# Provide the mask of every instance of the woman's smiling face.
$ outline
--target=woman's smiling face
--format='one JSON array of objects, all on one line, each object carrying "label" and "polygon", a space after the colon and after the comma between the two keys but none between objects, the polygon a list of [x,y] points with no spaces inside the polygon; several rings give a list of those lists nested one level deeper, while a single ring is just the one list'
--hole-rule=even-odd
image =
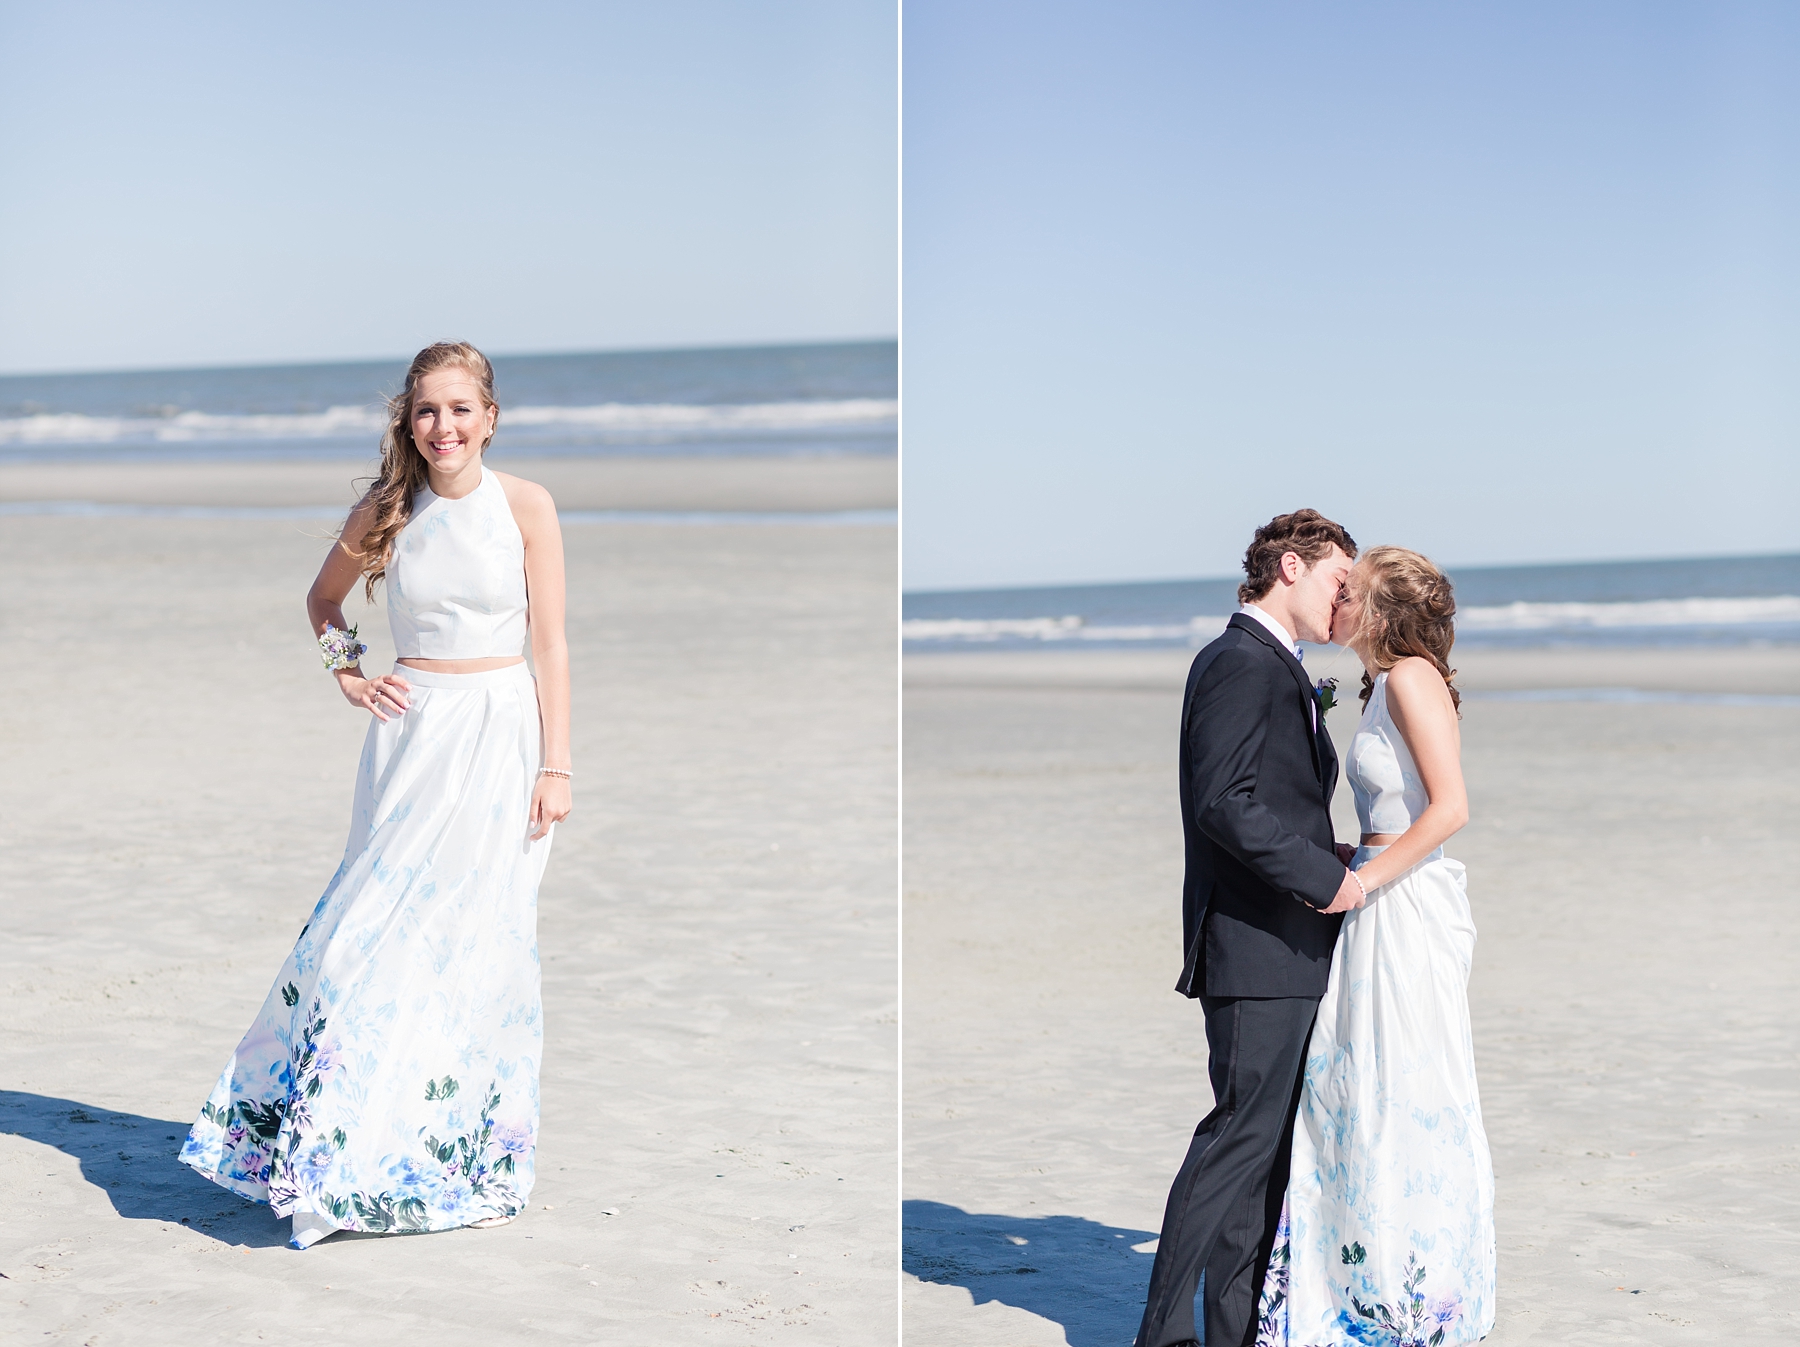
[{"label": "woman's smiling face", "polygon": [[434,470],[454,474],[479,455],[493,434],[498,409],[483,402],[479,383],[463,369],[448,366],[422,376],[414,390],[411,413],[411,431],[418,450]]}]

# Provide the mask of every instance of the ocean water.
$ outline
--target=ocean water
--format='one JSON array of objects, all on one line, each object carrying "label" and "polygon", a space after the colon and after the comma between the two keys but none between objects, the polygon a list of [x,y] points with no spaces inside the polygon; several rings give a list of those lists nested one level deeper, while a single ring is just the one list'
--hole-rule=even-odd
[{"label": "ocean water", "polygon": [[[1754,557],[1638,561],[1457,569],[1450,572],[1458,602],[1457,643],[1470,646],[1800,644],[1800,554]],[[979,591],[913,592],[903,596],[902,636],[909,650],[1176,647],[1197,648],[1216,636],[1237,606],[1237,577],[1201,580]]]},{"label": "ocean water", "polygon": [[[897,449],[898,344],[884,341],[797,346],[495,357],[496,389],[503,413],[491,452],[498,459],[510,454],[894,454]],[[385,424],[384,399],[402,384],[407,360],[349,363],[0,377],[0,462],[84,458],[181,458],[368,455],[376,450]]]}]

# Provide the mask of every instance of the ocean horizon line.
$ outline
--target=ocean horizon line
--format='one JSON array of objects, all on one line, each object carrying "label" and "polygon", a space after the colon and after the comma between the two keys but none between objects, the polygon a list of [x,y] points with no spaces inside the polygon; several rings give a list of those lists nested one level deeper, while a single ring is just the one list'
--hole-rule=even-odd
[{"label": "ocean horizon line", "polygon": [[[770,345],[642,351],[549,353],[492,357],[500,419],[495,449],[611,452],[628,445],[657,451],[692,444],[705,452],[766,452],[784,456],[830,450],[857,454],[895,452],[899,427],[897,346],[892,342]],[[149,449],[176,455],[255,454],[274,445],[359,452],[377,447],[387,426],[389,399],[403,385],[407,359],[0,377],[0,461],[130,455]]]},{"label": "ocean horizon line", "polygon": [[[1623,557],[1482,562],[1460,564],[1437,562],[1453,581],[1457,573],[1562,569],[1574,567],[1617,567],[1714,562],[1748,562],[1753,561],[1800,562],[1800,549],[1771,551],[1760,549],[1746,552],[1702,552]],[[1050,581],[1016,585],[984,585],[902,588],[902,598],[954,597],[993,594],[1063,593],[1075,591],[1223,584],[1240,585],[1244,577],[1241,571],[1235,573],[1143,579]]]},{"label": "ocean horizon line", "polygon": [[[0,370],[0,384],[16,379],[71,379],[128,375],[181,375],[248,372],[267,370],[333,370],[397,364],[403,367],[413,358],[405,353],[237,362],[205,362],[143,365],[125,364],[72,367],[16,368]],[[832,350],[855,347],[898,347],[898,336],[806,340],[542,349],[520,351],[479,348],[494,361],[543,360],[599,356],[713,355],[746,352]]]},{"label": "ocean horizon line", "polygon": [[[1485,644],[1573,640],[1585,643],[1612,643],[1635,636],[1682,642],[1800,642],[1800,553],[1762,551],[1740,554],[1446,568],[1456,592],[1458,639]],[[1218,635],[1237,608],[1238,575],[1194,580],[902,593],[902,636],[908,648],[1043,648],[1057,646],[1198,646]]]}]

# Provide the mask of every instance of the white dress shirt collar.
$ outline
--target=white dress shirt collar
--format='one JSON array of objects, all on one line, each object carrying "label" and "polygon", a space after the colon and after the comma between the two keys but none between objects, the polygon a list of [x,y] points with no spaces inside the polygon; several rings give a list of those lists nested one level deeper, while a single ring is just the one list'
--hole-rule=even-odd
[{"label": "white dress shirt collar", "polygon": [[1292,635],[1273,617],[1254,603],[1244,603],[1238,611],[1257,621],[1278,638],[1297,660],[1301,657],[1298,645]]}]

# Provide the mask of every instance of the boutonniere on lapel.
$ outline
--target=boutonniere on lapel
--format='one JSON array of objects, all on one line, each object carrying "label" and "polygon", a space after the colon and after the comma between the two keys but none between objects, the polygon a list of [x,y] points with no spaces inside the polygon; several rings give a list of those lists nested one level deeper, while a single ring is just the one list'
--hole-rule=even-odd
[{"label": "boutonniere on lapel", "polygon": [[1336,705],[1336,693],[1339,683],[1337,677],[1319,679],[1313,690],[1313,694],[1318,704],[1321,716],[1327,713]]}]

